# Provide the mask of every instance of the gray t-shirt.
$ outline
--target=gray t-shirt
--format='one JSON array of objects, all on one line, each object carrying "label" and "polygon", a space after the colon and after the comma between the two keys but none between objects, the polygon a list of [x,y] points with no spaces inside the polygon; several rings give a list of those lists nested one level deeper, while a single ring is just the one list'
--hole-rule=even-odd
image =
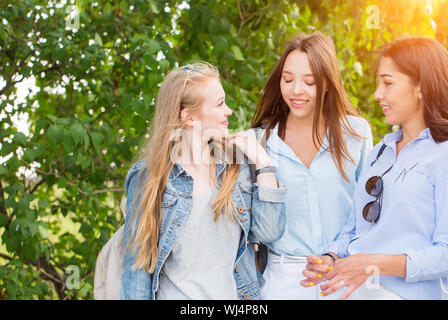
[{"label": "gray t-shirt", "polygon": [[242,231],[237,221],[233,222],[229,216],[224,214],[219,216],[218,220],[214,222],[214,213],[211,208],[211,201],[216,197],[217,191],[193,197],[193,207],[189,218],[184,230],[164,264],[160,273],[159,288],[156,294],[156,300],[183,300],[187,299],[204,300],[227,300],[238,299],[236,285],[233,275],[234,265]]}]

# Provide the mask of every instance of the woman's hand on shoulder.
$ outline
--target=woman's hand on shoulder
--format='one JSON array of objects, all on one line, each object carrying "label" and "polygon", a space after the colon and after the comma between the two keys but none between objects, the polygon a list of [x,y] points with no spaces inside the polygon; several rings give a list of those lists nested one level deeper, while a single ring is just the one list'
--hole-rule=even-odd
[{"label": "woman's hand on shoulder", "polygon": [[251,164],[256,164],[257,168],[259,168],[272,165],[272,161],[265,149],[261,145],[257,139],[255,135],[248,132],[239,132],[230,136],[230,142],[234,144],[246,155],[249,160]]}]

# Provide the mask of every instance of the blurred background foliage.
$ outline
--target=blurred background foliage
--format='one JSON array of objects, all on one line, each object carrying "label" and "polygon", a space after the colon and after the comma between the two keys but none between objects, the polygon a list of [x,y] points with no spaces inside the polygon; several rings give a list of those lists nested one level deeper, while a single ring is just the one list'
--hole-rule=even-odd
[{"label": "blurred background foliage", "polygon": [[[144,139],[153,114],[158,87],[167,72],[174,67],[198,60],[205,60],[219,67],[229,107],[234,111],[230,124],[232,130],[247,129],[261,90],[284,48],[284,42],[299,32],[322,31],[335,41],[339,62],[345,85],[353,104],[371,124],[376,144],[391,128],[384,122],[381,110],[373,99],[376,56],[372,52],[382,44],[407,35],[433,36],[448,46],[448,1],[440,0],[355,0],[347,1],[337,0],[279,1],[275,0],[227,1],[95,0],[62,1],[42,0],[1,0],[0,6],[0,299],[92,299],[94,271],[98,252],[123,221],[119,209],[125,175]],[[30,91],[20,98],[20,88],[25,83],[31,83]]]}]

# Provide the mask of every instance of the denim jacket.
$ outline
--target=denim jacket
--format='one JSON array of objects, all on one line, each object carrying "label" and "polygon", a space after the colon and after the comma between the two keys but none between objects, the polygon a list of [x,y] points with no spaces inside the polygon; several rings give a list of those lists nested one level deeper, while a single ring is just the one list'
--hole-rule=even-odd
[{"label": "denim jacket", "polygon": [[[240,299],[258,299],[260,288],[264,283],[261,273],[256,269],[254,259],[254,251],[250,242],[271,242],[281,238],[285,228],[284,202],[287,189],[281,186],[279,189],[260,186],[250,180],[250,173],[248,164],[242,164],[237,180],[232,192],[232,198],[237,208],[234,212],[235,219],[242,229],[242,233],[236,258],[233,274],[237,289],[237,294]],[[124,268],[121,279],[120,299],[138,300],[143,299],[155,299],[155,295],[159,285],[159,275],[164,263],[174,247],[188,220],[192,207],[193,180],[177,162],[173,167],[163,194],[162,203],[162,220],[159,237],[157,262],[155,270],[152,274],[139,269],[131,270],[135,262],[135,255],[132,255],[132,250],[126,251],[124,255]],[[142,160],[133,165],[127,175],[125,185],[127,201],[125,225],[124,248],[129,243],[134,219],[134,194],[140,195],[137,185],[144,186],[143,182],[147,175],[146,163]],[[225,169],[225,164],[217,164],[216,171],[218,179]],[[138,183],[138,178],[142,169],[142,176]],[[137,198],[135,204],[139,204],[139,198]]]}]

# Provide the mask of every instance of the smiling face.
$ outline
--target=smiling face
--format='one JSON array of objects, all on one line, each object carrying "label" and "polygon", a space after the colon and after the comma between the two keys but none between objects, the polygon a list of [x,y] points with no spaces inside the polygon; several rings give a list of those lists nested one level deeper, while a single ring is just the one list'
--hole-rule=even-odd
[{"label": "smiling face", "polygon": [[379,103],[382,109],[388,123],[394,125],[405,125],[414,122],[421,122],[423,118],[423,105],[418,98],[421,93],[420,85],[411,78],[405,74],[400,72],[391,58],[387,57],[383,57],[380,62],[377,75],[379,80],[378,88],[375,92],[374,97]]},{"label": "smiling face", "polygon": [[203,92],[203,102],[198,112],[193,117],[194,120],[199,122],[201,129],[201,135],[203,140],[207,140],[212,136],[216,138],[226,136],[228,133],[228,117],[232,114],[232,110],[225,104],[225,92],[218,78],[209,78],[197,89]]},{"label": "smiling face", "polygon": [[316,104],[316,88],[314,76],[310,66],[308,54],[298,50],[294,50],[287,57],[282,72],[282,76],[280,82],[280,87],[283,99],[287,104],[290,110],[290,115],[304,119],[310,119],[312,122]]}]

